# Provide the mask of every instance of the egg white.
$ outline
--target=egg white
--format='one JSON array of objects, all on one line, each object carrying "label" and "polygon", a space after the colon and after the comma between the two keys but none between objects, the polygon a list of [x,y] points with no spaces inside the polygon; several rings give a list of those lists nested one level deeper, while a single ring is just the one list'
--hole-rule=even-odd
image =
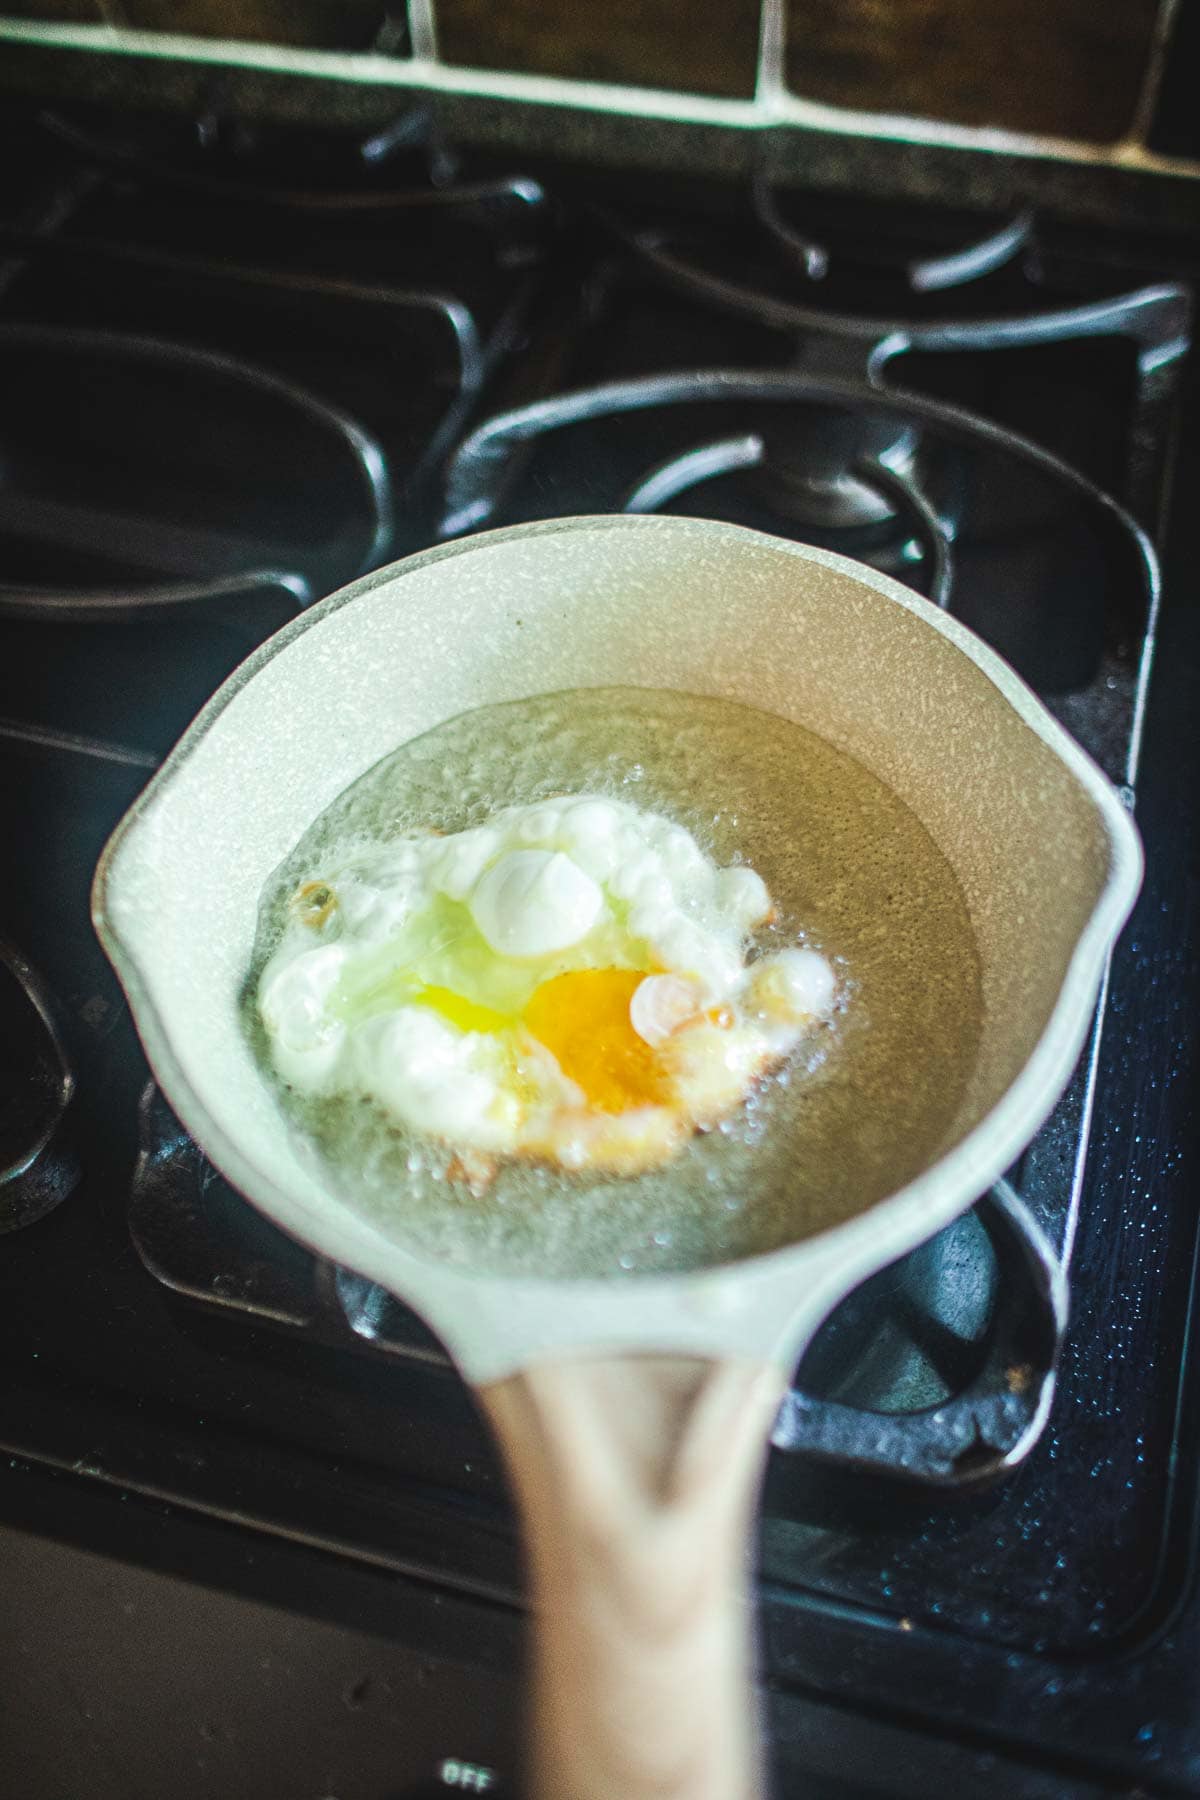
[{"label": "egg white", "polygon": [[[538,1157],[567,1168],[629,1173],[666,1161],[693,1130],[710,1128],[742,1102],[756,1080],[834,1010],[837,987],[829,963],[813,949],[790,947],[747,963],[753,932],[774,914],[763,879],[745,864],[720,869],[681,825],[625,802],[587,794],[502,809],[481,825],[449,836],[427,833],[353,844],[297,886],[280,942],[259,979],[258,1004],[278,1077],[305,1095],[365,1095],[403,1125],[480,1159],[502,1156]],[[524,1010],[558,978],[583,971],[633,971],[617,985],[632,994],[614,1031],[657,1071],[654,1095],[619,1107],[595,1104],[527,1025]],[[587,1042],[587,1018],[559,1024]],[[568,985],[568,995],[591,993],[586,981]]]}]

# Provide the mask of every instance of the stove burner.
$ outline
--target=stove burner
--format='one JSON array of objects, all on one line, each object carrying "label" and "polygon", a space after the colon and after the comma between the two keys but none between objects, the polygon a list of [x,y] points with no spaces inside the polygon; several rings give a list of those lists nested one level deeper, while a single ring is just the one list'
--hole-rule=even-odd
[{"label": "stove burner", "polygon": [[[854,472],[866,461],[874,460],[900,477],[913,476],[918,437],[912,430],[901,430],[879,450],[864,447],[858,455],[848,454],[843,461],[837,439],[841,434],[834,429],[827,436],[823,431],[814,444],[803,440],[763,461],[761,491],[785,519],[796,525],[829,530],[877,524],[896,517],[896,508],[885,495]],[[862,435],[867,438],[882,435],[867,428]]]},{"label": "stove burner", "polygon": [[760,490],[783,517],[794,524],[827,530],[873,525],[896,517],[894,499],[854,473],[855,467],[869,460],[910,481],[914,474],[919,436],[914,426],[889,417],[815,406],[773,435],[769,455],[762,463]]},{"label": "stove burner", "polygon": [[1051,1246],[1014,1190],[1002,1180],[966,1215],[847,1298],[819,1331],[781,1408],[772,1437],[774,1447],[930,1485],[962,1488],[991,1478],[1021,1461],[1036,1441],[1051,1406],[1059,1344],[1066,1320],[1066,1280]]},{"label": "stove burner", "polygon": [[770,449],[758,435],[726,440],[688,452],[657,469],[632,489],[621,510],[652,513],[696,483],[739,469],[756,469],[755,488],[789,524],[825,531],[876,525],[897,517],[896,496],[861,471],[881,467],[905,483],[905,494],[910,493],[919,438],[916,429],[886,417],[817,407],[793,417],[786,428],[772,434]]},{"label": "stove burner", "polygon": [[1033,215],[1024,210],[996,228],[988,229],[952,249],[909,256],[905,251],[858,234],[835,250],[821,240],[820,231],[809,233],[799,230],[786,215],[765,172],[756,169],[751,185],[752,206],[757,221],[790,265],[810,281],[823,280],[841,261],[897,277],[912,294],[930,293],[967,285],[1008,265],[1029,246],[1033,229]]},{"label": "stove burner", "polygon": [[[547,199],[539,183],[524,176],[502,176],[479,181],[459,181],[437,142],[428,110],[416,107],[358,144],[359,169],[329,171],[337,178],[303,187],[258,179],[253,166],[238,168],[236,155],[221,165],[222,132],[209,114],[200,119],[195,132],[202,155],[191,163],[177,152],[161,154],[154,149],[92,131],[51,111],[41,114],[40,124],[91,162],[159,186],[239,204],[296,213],[369,214],[459,210],[507,225],[517,218],[542,213]],[[383,187],[374,175],[402,151],[419,151],[423,162],[410,187]]]},{"label": "stove burner", "polygon": [[[970,1487],[1017,1464],[1035,1443],[1049,1409],[1066,1306],[1066,1279],[1043,1232],[1010,1186],[1002,1181],[969,1213],[863,1286],[835,1310],[810,1347],[771,1436],[775,1448],[837,1466],[942,1487]],[[299,1332],[310,1340],[448,1368],[445,1351],[418,1318],[388,1292],[366,1278],[314,1257],[286,1238],[228,1186],[185,1132],[153,1083],[144,1090],[140,1111],[140,1149],[128,1210],[131,1236],[145,1266],[163,1285],[188,1302]]]},{"label": "stove burner", "polygon": [[[120,619],[256,593],[279,593],[296,607],[385,559],[393,528],[391,492],[384,449],[355,420],[290,380],[231,356],[125,334],[6,323],[0,325],[0,358],[12,368],[4,430],[6,468],[0,499],[0,529],[25,561],[34,546],[40,579],[0,581],[0,614],[48,619]],[[306,519],[295,519],[294,543],[279,548],[297,562],[264,566],[260,559],[267,530],[252,534],[189,518],[189,492],[205,454],[216,459],[222,486],[229,476],[229,445],[237,435],[213,429],[208,414],[216,407],[219,419],[250,421],[257,455],[273,440],[332,451],[330,481],[340,469],[354,483],[360,513],[351,542],[314,546]],[[132,517],[109,496],[111,463],[127,464],[140,455],[145,469],[145,494],[139,516]],[[82,557],[121,576],[85,585],[43,579],[47,542],[71,565]],[[54,427],[56,405],[63,409],[62,440],[72,445],[71,463],[45,457],[44,440]],[[81,392],[92,400],[86,431],[77,426]],[[155,420],[164,425],[164,436],[154,442]]]},{"label": "stove burner", "polygon": [[[675,243],[669,233],[636,226],[600,205],[593,216],[632,267],[689,301],[799,340],[806,366],[857,376],[880,388],[890,363],[908,353],[998,351],[1111,337],[1131,340],[1137,355],[1137,377],[1124,488],[1135,515],[1152,521],[1165,474],[1178,367],[1190,344],[1191,296],[1186,286],[1165,282],[1078,302],[1060,303],[1028,276],[1018,299],[990,309],[981,298],[978,311],[936,316],[916,304],[920,297],[954,289],[1010,261],[1023,246],[1028,225],[1022,216],[994,235],[945,257],[899,263],[905,280],[891,297],[878,272],[879,251],[856,249],[857,260],[878,260],[851,292],[823,292],[826,277],[838,273],[827,247],[791,227],[760,182],[760,216],[766,193],[766,229],[786,256],[791,282],[773,291],[769,272],[757,280],[728,272],[729,257],[712,269],[698,257],[690,242]],[[805,285],[795,293],[797,272]]]},{"label": "stove burner", "polygon": [[75,1091],[75,1078],[54,1018],[53,1002],[39,976],[15,947],[0,938],[0,1233],[18,1230],[35,1222],[62,1202],[79,1181],[79,1164],[63,1125]]},{"label": "stove burner", "polygon": [[[955,618],[994,643],[1116,782],[1133,781],[1144,715],[1149,756],[1137,810],[1148,848],[1147,894],[1114,960],[1112,990],[1070,1090],[1008,1178],[1071,1279],[1073,1311],[1048,1424],[1027,1457],[1053,1359],[1055,1278],[996,1190],[948,1233],[838,1309],[796,1373],[767,1472],[757,1550],[779,1787],[878,1787],[885,1767],[914,1794],[1195,1788],[1197,1608],[1188,1604],[1197,1492],[1191,1083],[1196,1057],[1185,844],[1193,828],[1187,518],[1179,519],[1154,685],[1145,687],[1157,617],[1154,559],[1123,506],[1153,532],[1176,454],[1181,493],[1195,486],[1198,449],[1191,401],[1172,450],[1189,307],[1179,286],[1140,287],[1150,257],[1189,264],[1159,233],[1127,257],[1110,234],[1039,217],[1034,240],[989,271],[915,267],[967,247],[944,209],[764,187],[765,209],[702,179],[653,182],[545,161],[553,208],[512,193],[470,199],[471,169],[417,106],[374,135],[246,122],[241,78],[212,77],[198,123],[70,106],[96,153],[8,117],[0,213],[23,237],[0,243],[0,309],[6,322],[143,335],[256,361],[359,419],[388,456],[397,529],[388,555],[430,546],[447,458],[446,528],[653,506],[811,538],[929,589],[940,527],[918,528],[923,496],[953,536]],[[86,1172],[69,1201],[5,1239],[0,1271],[5,1371],[0,1407],[8,1522],[119,1554],[110,1567],[158,1562],[273,1603],[300,1594],[296,1630],[322,1655],[316,1613],[394,1626],[397,1593],[432,1693],[503,1730],[522,1586],[502,1475],[472,1403],[432,1339],[379,1288],[306,1254],[226,1188],[153,1093],[131,1194],[145,1066],[120,991],[90,928],[87,897],[97,855],[154,764],[234,664],[295,604],[278,595],[148,610],[113,626],[0,618],[0,799],[8,857],[0,922],[62,1002],[78,1089],[37,1166],[52,1173],[76,1143]],[[275,566],[322,585],[299,548],[330,534],[329,484],[346,500],[355,556],[368,536],[352,458],[288,412],[268,451],[290,479],[267,493],[251,444],[201,456],[195,491],[168,470],[171,378],[134,384],[157,407],[151,453],[129,458],[129,492],[92,452],[107,412],[42,403],[28,348],[4,345],[0,469],[4,577],[79,593]],[[880,496],[878,524],[813,525],[809,443],[792,419],[862,407],[895,435],[847,441],[817,479],[817,517],[846,474]],[[45,1047],[25,993],[0,964],[0,1066],[11,1015]],[[478,386],[464,383],[464,347],[438,294],[471,319]],[[249,397],[235,415],[203,402],[213,438],[258,416]],[[597,242],[591,196],[602,195],[626,231]],[[429,1767],[396,1769],[386,1746],[383,1784],[419,1785]],[[80,365],[65,359],[52,391],[84,390]],[[77,534],[69,545],[51,539],[50,502]],[[116,569],[104,543],[155,555]],[[209,539],[205,555],[184,563],[186,528]],[[914,452],[880,458],[911,427]],[[190,1547],[212,1539],[208,1574]]]},{"label": "stove burner", "polygon": [[[793,403],[785,424],[772,426],[770,459],[742,438],[740,448],[711,449],[674,479],[663,472],[647,491],[657,500],[670,497],[695,481],[737,467],[763,466],[772,493],[783,495],[786,508],[806,523],[859,523],[891,518],[896,508],[852,471],[855,464],[867,459],[903,478],[913,465],[921,416],[907,399],[894,403],[866,384],[790,371],[699,369],[676,371],[564,393],[486,421],[460,444],[447,469],[443,538],[482,526],[499,506],[509,463],[519,446],[567,425],[614,415],[726,400],[757,405]],[[628,510],[651,510],[639,487],[625,503]],[[972,416],[953,409],[956,422],[976,424]]]},{"label": "stove burner", "polygon": [[[949,530],[909,475],[881,458],[861,457],[848,468],[824,478],[806,475],[793,459],[773,460],[761,435],[753,434],[700,445],[664,462],[638,481],[622,503],[621,511],[645,514],[665,510],[672,501],[703,483],[739,470],[760,471],[759,489],[792,523],[825,528],[878,523],[907,513],[913,518],[916,535],[911,551],[929,567],[928,597],[942,609],[951,603],[952,573]],[[903,450],[911,435],[902,432],[895,442]]]},{"label": "stove burner", "polygon": [[[854,461],[854,445],[872,436],[901,459],[925,439],[1002,452],[1085,505],[1106,528],[1114,527],[1124,558],[1132,551],[1141,602],[1136,631],[1152,631],[1157,592],[1157,565],[1147,536],[1119,503],[1063,460],[1025,438],[963,408],[915,396],[882,392],[866,382],[789,370],[717,368],[673,371],[560,394],[488,419],[463,440],[446,468],[442,538],[486,525],[501,508],[522,465],[522,454],[541,438],[575,425],[616,417],[736,401],[741,419],[749,408],[769,421],[761,431],[719,439],[676,455],[639,479],[621,502],[628,511],[659,509],[699,483],[730,472],[767,470],[779,453],[790,483],[772,469],[771,490],[795,504],[795,445],[807,441],[816,457],[815,491],[847,476],[866,489],[880,492],[892,511],[910,510],[930,573],[927,589],[940,606],[949,602],[949,528],[909,475],[878,457]],[[827,450],[830,420],[837,420],[841,448],[836,459]],[[1132,778],[1119,764],[1108,771],[1117,779]]]}]

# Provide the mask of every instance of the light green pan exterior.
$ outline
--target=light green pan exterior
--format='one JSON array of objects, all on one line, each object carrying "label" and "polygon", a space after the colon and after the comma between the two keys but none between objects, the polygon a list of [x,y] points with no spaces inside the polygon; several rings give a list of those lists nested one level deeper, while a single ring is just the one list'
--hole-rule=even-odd
[{"label": "light green pan exterior", "polygon": [[[96,872],[92,910],[162,1089],[185,1125],[230,1181],[286,1232],[397,1293],[432,1325],[472,1382],[495,1380],[536,1359],[601,1348],[774,1358],[789,1365],[842,1294],[961,1213],[1014,1159],[1053,1107],[1079,1058],[1111,945],[1131,909],[1142,877],[1139,838],[1115,790],[1011,669],[968,630],[890,579],[844,558],[715,522],[649,517],[567,519],[478,535],[376,572],[313,608],[259,649],[213,697],[114,834]],[[560,688],[618,683],[723,695],[796,718],[860,757],[912,805],[959,872],[980,944],[985,996],[984,1040],[951,1150],[917,1179],[849,1222],[783,1250],[701,1272],[600,1282],[491,1278],[422,1259],[383,1235],[328,1189],[250,1056],[237,1011],[263,882],[319,811],[396,744],[467,708]]]}]

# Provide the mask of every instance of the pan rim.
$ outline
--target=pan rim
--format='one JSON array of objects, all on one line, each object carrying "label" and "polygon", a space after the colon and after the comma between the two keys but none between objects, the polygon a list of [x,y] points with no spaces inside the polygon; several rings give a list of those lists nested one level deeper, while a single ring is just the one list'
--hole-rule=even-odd
[{"label": "pan rim", "polygon": [[[570,1348],[591,1351],[607,1340],[628,1342],[642,1334],[630,1329],[659,1303],[693,1300],[695,1341],[735,1338],[727,1288],[760,1289],[775,1300],[774,1354],[785,1362],[837,1298],[865,1274],[894,1260],[962,1212],[1006,1169],[1056,1104],[1085,1041],[1108,955],[1140,889],[1143,861],[1140,838],[1117,789],[1008,663],[965,626],[898,582],[846,556],[717,521],[662,515],[583,515],[485,531],[425,550],[361,577],[305,611],[252,653],[209,699],[115,828],[101,854],[92,886],[93,927],[121,982],[155,1077],[182,1122],[236,1187],[288,1234],[407,1298],[404,1281],[387,1271],[412,1267],[424,1288],[427,1272],[435,1271],[442,1297],[426,1310],[423,1297],[412,1303],[455,1347],[451,1301],[504,1293],[508,1307],[597,1304],[612,1328]],[[297,1202],[216,1123],[183,1069],[137,953],[114,921],[110,904],[122,851],[228,706],[256,675],[300,637],[363,595],[452,557],[468,555],[512,539],[600,530],[675,531],[769,545],[774,551],[845,574],[914,614],[938,631],[975,665],[1017,715],[1067,768],[1094,806],[1109,847],[1108,876],[1076,941],[1043,1033],[1014,1081],[968,1134],[920,1175],[851,1218],[791,1244],[705,1268],[618,1278],[516,1276],[440,1265],[398,1245],[348,1208],[333,1217],[328,1235],[314,1217],[312,1235],[297,1226]],[[526,1356],[500,1361],[496,1373],[524,1364]],[[333,1236],[344,1240],[342,1252],[329,1247]],[[807,1284],[795,1281],[802,1267],[809,1271]]]}]

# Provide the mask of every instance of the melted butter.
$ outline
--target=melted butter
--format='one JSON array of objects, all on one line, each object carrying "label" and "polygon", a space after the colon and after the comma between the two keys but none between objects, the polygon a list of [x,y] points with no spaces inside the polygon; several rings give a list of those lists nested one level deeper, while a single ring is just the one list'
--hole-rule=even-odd
[{"label": "melted butter", "polygon": [[[666,1168],[623,1180],[510,1164],[480,1198],[444,1178],[450,1152],[405,1133],[367,1103],[343,1098],[316,1102],[282,1091],[282,1102],[325,1152],[333,1185],[379,1228],[420,1253],[487,1270],[576,1276],[696,1267],[773,1248],[847,1219],[912,1178],[944,1151],[978,1042],[981,1016],[978,958],[967,910],[954,873],[913,813],[863,766],[798,725],[731,702],[654,690],[598,689],[548,695],[465,714],[401,747],[334,802],[267,886],[246,994],[246,1028],[267,1063],[252,991],[299,883],[322,878],[357,843],[432,826],[450,832],[481,823],[500,806],[568,793],[603,792],[678,819],[720,864],[743,860],[764,877],[780,919],[757,936],[764,951],[806,941],[832,958],[844,1004],[722,1130],[691,1139]],[[528,972],[481,967],[477,985],[445,995],[435,936],[406,972],[383,963],[343,1003],[356,1017],[425,992],[453,1023],[490,1014],[510,1019],[535,1002]],[[638,1084],[635,1074],[586,1066],[588,1081]],[[603,971],[616,961],[599,942],[592,962]],[[452,1005],[480,1009],[454,1018]],[[537,974],[552,988],[555,968]]]}]

